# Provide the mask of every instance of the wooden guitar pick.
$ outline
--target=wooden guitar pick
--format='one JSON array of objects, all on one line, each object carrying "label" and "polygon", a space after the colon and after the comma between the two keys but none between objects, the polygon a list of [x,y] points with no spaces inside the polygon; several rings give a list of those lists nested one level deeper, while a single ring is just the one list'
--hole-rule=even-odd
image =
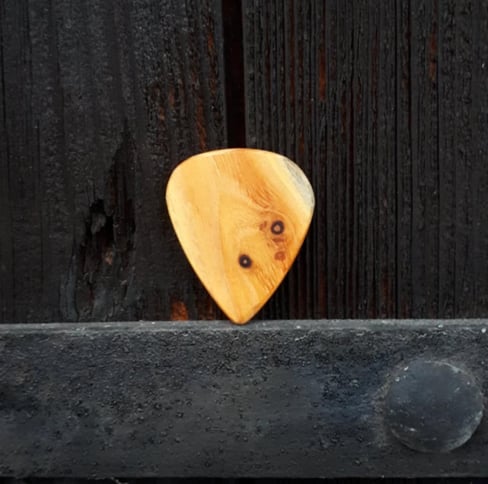
[{"label": "wooden guitar pick", "polygon": [[246,148],[219,150],[196,155],[183,162],[174,170],[167,185],[166,198],[170,217],[181,245],[190,263],[203,284],[220,307],[233,322],[243,324],[254,316],[275,291],[290,268],[301,246],[310,225],[314,207],[314,197],[311,185],[299,167],[284,156],[271,152]]}]

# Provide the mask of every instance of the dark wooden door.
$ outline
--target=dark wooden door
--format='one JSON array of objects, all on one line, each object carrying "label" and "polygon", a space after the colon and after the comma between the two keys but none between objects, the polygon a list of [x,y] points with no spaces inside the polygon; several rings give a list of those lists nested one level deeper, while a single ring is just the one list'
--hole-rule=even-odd
[{"label": "dark wooden door", "polygon": [[215,319],[224,317],[194,275],[175,238],[164,201],[165,186],[172,169],[186,157],[205,150],[243,145],[281,152],[300,165],[314,186],[317,205],[310,233],[290,274],[256,319],[487,317],[488,305],[488,2],[484,0],[341,1],[181,0],[66,1],[0,0],[0,323]]}]

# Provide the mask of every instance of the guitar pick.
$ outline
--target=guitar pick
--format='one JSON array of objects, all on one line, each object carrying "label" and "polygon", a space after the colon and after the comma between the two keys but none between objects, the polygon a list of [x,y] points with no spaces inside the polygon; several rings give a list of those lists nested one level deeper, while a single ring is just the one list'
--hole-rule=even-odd
[{"label": "guitar pick", "polygon": [[282,155],[262,150],[241,148],[212,151],[194,156],[179,164],[171,175],[166,190],[166,200],[171,221],[184,252],[194,270],[209,293],[232,322],[240,324],[245,323],[257,313],[277,288],[290,268],[303,242],[310,224],[314,207],[314,196],[312,188],[305,175],[297,165]]}]

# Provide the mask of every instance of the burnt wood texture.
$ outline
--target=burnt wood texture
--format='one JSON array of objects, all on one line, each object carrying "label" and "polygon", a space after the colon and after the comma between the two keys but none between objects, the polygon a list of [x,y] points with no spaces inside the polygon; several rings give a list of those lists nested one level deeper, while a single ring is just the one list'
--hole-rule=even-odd
[{"label": "burnt wood texture", "polygon": [[265,310],[266,317],[425,317],[482,316],[488,313],[488,26],[488,1],[300,1],[292,2],[251,0],[243,2],[247,144],[280,152],[297,162],[309,177],[316,192],[316,211],[310,234],[297,264],[275,299]]},{"label": "burnt wood texture", "polygon": [[221,4],[219,0],[189,1],[122,1],[90,0],[81,2],[0,0],[0,110],[0,245],[0,321],[22,322],[158,319],[216,318],[215,307],[198,282],[179,247],[167,215],[164,196],[167,179],[178,162],[195,153],[225,146],[224,79]]},{"label": "burnt wood texture", "polygon": [[257,318],[423,317],[486,316],[488,307],[488,5],[487,0],[443,1],[242,1],[143,1],[29,2],[25,0],[0,0],[0,227],[0,322],[32,322],[154,319],[213,319],[222,315],[195,277],[176,240],[168,219],[163,194],[170,172],[185,157],[205,150],[240,144],[277,151],[296,161],[308,175],[316,192],[317,208],[309,237],[290,275]]}]

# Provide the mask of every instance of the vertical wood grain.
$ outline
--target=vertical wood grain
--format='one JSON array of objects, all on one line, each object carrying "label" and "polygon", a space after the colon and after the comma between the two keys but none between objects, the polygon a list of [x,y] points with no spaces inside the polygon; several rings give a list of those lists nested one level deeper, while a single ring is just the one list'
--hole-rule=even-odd
[{"label": "vertical wood grain", "polygon": [[24,0],[1,0],[0,5],[0,204],[0,322],[14,322],[134,319],[179,319],[215,317],[215,306],[196,279],[178,245],[169,222],[164,201],[164,189],[171,170],[182,160],[200,151],[226,146],[226,130],[224,105],[221,4],[220,0],[189,1],[111,0],[32,2]]},{"label": "vertical wood grain", "polygon": [[316,212],[309,236],[293,270],[262,315],[266,317],[421,317],[484,316],[488,313],[487,288],[488,260],[486,247],[488,226],[487,157],[488,110],[487,97],[488,2],[481,0],[453,0],[376,2],[364,0],[348,1],[271,1],[243,0],[248,145],[280,152],[296,161],[309,176],[317,197]]},{"label": "vertical wood grain", "polygon": [[[177,163],[193,153],[242,143],[283,153],[298,163],[308,175],[316,192],[317,206],[309,237],[288,278],[258,317],[264,318],[485,316],[488,308],[488,135],[488,2],[484,0],[427,0],[379,2],[365,0],[245,1],[240,2],[155,0],[33,2],[0,0],[0,322],[118,319],[177,319],[222,317],[186,262],[168,220],[163,194],[168,175]],[[244,66],[240,65],[240,24],[242,20]]]}]

